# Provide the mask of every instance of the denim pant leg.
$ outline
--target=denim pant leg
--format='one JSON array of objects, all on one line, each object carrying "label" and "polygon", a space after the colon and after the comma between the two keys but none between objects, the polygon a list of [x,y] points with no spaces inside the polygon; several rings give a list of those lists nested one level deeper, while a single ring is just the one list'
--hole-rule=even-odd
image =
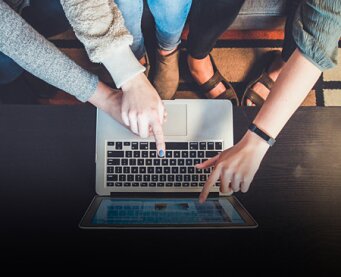
[{"label": "denim pant leg", "polygon": [[123,16],[125,23],[126,27],[133,37],[133,44],[130,46],[137,59],[140,60],[144,56],[146,52],[144,44],[144,40],[142,30],[141,24],[143,12],[143,0],[115,0],[115,4],[116,3]]},{"label": "denim pant leg", "polygon": [[[70,26],[64,12],[59,0],[31,0],[30,6],[23,10],[22,17],[40,33],[45,36],[51,36],[67,30]],[[7,84],[13,81],[21,75],[25,71],[19,65],[15,63],[12,59],[0,52],[0,84]]]},{"label": "denim pant leg", "polygon": [[287,17],[285,27],[285,35],[282,52],[282,58],[286,63],[297,47],[297,46],[294,39],[292,34],[294,17],[298,8],[298,7],[303,0],[288,0],[287,3]]},{"label": "denim pant leg", "polygon": [[147,0],[148,5],[153,16],[155,20],[156,30],[156,35],[158,43],[159,48],[165,50],[173,50],[180,44],[181,40],[181,35],[189,13],[192,4],[192,0]]},{"label": "denim pant leg", "polygon": [[193,58],[202,59],[206,57],[211,51],[220,35],[231,25],[238,14],[245,0],[193,0],[193,3],[189,20],[189,34],[187,44],[188,51]]}]

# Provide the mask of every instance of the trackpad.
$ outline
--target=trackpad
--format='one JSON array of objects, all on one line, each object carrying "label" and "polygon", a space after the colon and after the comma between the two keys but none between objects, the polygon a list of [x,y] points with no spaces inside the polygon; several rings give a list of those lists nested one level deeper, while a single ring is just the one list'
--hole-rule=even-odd
[{"label": "trackpad", "polygon": [[167,120],[163,127],[165,137],[166,136],[187,136],[187,105],[185,104],[171,104],[166,106],[167,111],[168,115]]}]

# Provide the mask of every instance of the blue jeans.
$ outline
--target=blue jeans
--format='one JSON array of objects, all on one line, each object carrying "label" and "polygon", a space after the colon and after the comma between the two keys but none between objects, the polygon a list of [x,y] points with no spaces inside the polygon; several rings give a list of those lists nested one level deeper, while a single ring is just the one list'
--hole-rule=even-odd
[{"label": "blue jeans", "polygon": [[[30,0],[31,5],[23,10],[22,17],[35,29],[44,36],[46,37],[58,34],[70,28],[69,24],[59,0]],[[0,51],[0,85],[9,83],[13,81],[21,75],[25,71],[18,64],[9,57],[4,54]]]},{"label": "blue jeans", "polygon": [[[192,4],[192,0],[147,0],[147,3],[155,21],[156,29],[156,36],[159,48],[163,50],[173,50],[181,43],[181,35],[189,12]],[[141,59],[146,53],[141,25],[143,10],[143,0],[114,0],[123,15],[125,21],[125,25],[134,38],[131,48],[137,59]]]}]

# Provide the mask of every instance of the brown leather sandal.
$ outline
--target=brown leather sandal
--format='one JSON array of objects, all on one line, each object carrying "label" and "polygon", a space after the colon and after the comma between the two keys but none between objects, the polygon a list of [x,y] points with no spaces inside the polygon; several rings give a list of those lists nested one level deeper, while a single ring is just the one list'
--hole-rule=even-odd
[{"label": "brown leather sandal", "polygon": [[217,67],[211,55],[209,55],[213,66],[214,74],[208,81],[203,84],[199,85],[196,86],[198,86],[198,90],[197,94],[202,98],[207,98],[206,94],[213,89],[221,82],[223,83],[226,88],[227,89],[218,96],[212,99],[226,99],[231,101],[233,105],[238,106],[239,106],[239,100],[237,95],[234,89],[230,83],[222,76]]},{"label": "brown leather sandal", "polygon": [[267,72],[272,63],[277,57],[281,55],[281,51],[276,50],[268,52],[268,53],[264,54],[266,55],[264,59],[266,59],[264,67],[259,76],[248,84],[243,94],[241,104],[243,106],[247,106],[247,100],[250,100],[256,106],[260,107],[264,104],[265,100],[264,98],[260,96],[257,92],[253,90],[253,86],[258,82],[262,84],[269,90],[271,90],[272,86],[273,86],[274,82],[269,76]]}]

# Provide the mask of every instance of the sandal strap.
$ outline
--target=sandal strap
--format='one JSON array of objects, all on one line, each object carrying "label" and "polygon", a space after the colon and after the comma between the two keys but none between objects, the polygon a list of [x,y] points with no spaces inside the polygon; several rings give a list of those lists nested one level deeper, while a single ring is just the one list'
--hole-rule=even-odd
[{"label": "sandal strap", "polygon": [[261,107],[264,104],[265,100],[257,93],[251,88],[249,88],[246,92],[244,98],[244,99],[248,99],[257,106]]},{"label": "sandal strap", "polygon": [[267,89],[271,90],[271,89],[274,84],[274,82],[269,76],[266,72],[263,72],[263,73],[258,80],[258,82],[262,83]]},{"label": "sandal strap", "polygon": [[199,88],[202,93],[207,93],[216,87],[223,79],[219,71],[215,71],[214,75],[206,82],[204,84],[200,85],[199,84]]}]

